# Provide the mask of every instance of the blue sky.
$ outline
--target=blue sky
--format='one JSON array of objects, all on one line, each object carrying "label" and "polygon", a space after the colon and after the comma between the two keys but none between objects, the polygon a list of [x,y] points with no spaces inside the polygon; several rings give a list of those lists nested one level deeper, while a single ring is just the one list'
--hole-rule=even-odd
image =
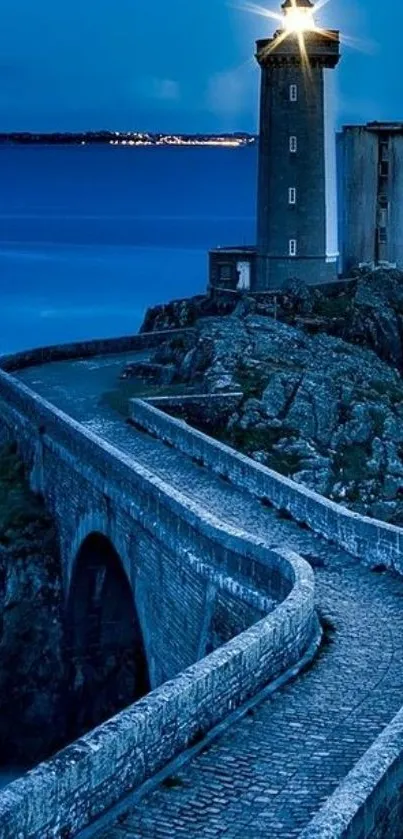
[{"label": "blue sky", "polygon": [[[176,131],[256,130],[257,121],[258,71],[253,58],[254,39],[272,34],[274,23],[242,10],[242,0],[1,0],[0,57],[0,130],[80,130],[101,128]],[[338,123],[378,119],[403,119],[403,76],[400,59],[403,22],[403,4],[398,0],[387,3],[374,0],[330,0],[318,17],[322,24],[339,28],[358,41],[359,51],[345,46],[337,75]],[[265,4],[276,11],[276,4]]]}]

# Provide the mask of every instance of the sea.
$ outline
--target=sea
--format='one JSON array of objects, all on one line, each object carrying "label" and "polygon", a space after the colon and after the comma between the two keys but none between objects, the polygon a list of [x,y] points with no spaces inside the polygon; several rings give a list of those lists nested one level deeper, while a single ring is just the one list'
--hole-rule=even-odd
[{"label": "sea", "polygon": [[207,251],[210,247],[253,243],[255,239],[255,204],[257,146],[235,148],[86,146],[0,146],[0,354],[31,347],[76,340],[130,334],[139,328],[147,307],[173,299],[201,293],[206,289],[208,267]]}]

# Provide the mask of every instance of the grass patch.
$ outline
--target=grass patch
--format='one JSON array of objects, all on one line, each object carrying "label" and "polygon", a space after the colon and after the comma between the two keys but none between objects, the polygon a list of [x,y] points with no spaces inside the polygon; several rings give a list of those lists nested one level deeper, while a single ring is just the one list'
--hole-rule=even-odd
[{"label": "grass patch", "polygon": [[[334,463],[334,467],[336,474],[340,475],[344,483],[366,480],[368,473],[367,462],[372,453],[369,445],[359,444],[353,444],[349,446],[346,446],[337,453]],[[360,499],[349,498],[351,501]]]},{"label": "grass patch", "polygon": [[128,418],[130,414],[129,405],[131,399],[140,398],[188,395],[193,391],[187,388],[182,384],[162,385],[148,384],[144,381],[139,379],[124,379],[118,381],[117,387],[110,391],[104,392],[100,398],[100,404],[106,405],[125,418]]},{"label": "grass patch", "polygon": [[386,397],[394,404],[402,402],[403,398],[403,387],[396,383],[377,379],[370,381],[370,386],[377,396]]},{"label": "grass patch", "polygon": [[267,384],[267,371],[263,372],[257,368],[248,369],[241,364],[236,371],[235,378],[244,394],[245,399],[254,398],[260,398],[261,395]]},{"label": "grass patch", "polygon": [[335,297],[331,297],[321,296],[316,302],[314,306],[313,313],[318,316],[332,319],[335,318],[345,318],[350,314],[351,308],[351,298],[345,294]]},{"label": "grass patch", "polygon": [[301,458],[297,454],[273,450],[274,445],[282,439],[295,436],[295,432],[283,426],[279,428],[249,429],[245,430],[238,426],[231,429],[215,429],[213,436],[222,442],[251,457],[255,451],[263,451],[267,456],[267,467],[286,476],[292,475],[300,470]]}]

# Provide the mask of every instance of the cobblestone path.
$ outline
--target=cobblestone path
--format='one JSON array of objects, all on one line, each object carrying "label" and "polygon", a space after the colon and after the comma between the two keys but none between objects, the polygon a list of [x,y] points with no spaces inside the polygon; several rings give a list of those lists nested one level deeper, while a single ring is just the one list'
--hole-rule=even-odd
[{"label": "cobblestone path", "polygon": [[[95,360],[91,362],[55,364],[22,372],[21,378],[43,395],[190,496],[215,515],[219,509],[221,519],[248,531],[269,536],[273,546],[286,545],[303,555],[315,568],[318,608],[326,627],[326,640],[315,662],[305,673],[261,704],[175,774],[171,782],[163,784],[118,818],[112,826],[93,832],[97,839],[215,839],[294,839],[403,703],[403,580],[389,573],[377,573],[364,568],[348,554],[278,514],[166,446],[126,426],[110,411],[99,404],[99,394],[117,373],[118,359]],[[69,374],[74,375],[74,394],[68,384]]]}]

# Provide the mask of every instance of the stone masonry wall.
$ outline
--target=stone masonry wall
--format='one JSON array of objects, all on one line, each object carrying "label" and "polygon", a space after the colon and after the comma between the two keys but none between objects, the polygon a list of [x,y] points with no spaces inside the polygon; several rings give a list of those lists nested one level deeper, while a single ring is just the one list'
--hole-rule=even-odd
[{"label": "stone masonry wall", "polygon": [[301,835],[300,839],[402,839],[403,835],[403,710],[401,710],[348,775]]},{"label": "stone masonry wall", "polygon": [[[205,653],[200,646],[200,635],[204,622],[206,598],[214,607],[211,586],[217,591],[225,586],[218,572],[212,580],[210,569],[226,563],[216,555],[208,533],[198,532],[196,515],[185,529],[180,498],[174,511],[175,495],[160,482],[153,486],[144,470],[134,471],[132,464],[123,471],[110,446],[104,451],[103,444],[67,418],[63,424],[63,415],[44,403],[36,420],[32,414],[32,405],[41,406],[42,400],[35,395],[33,404],[23,398],[25,413],[1,402],[0,386],[0,403],[2,416],[14,430],[25,460],[31,465],[34,487],[44,495],[49,511],[58,523],[66,595],[67,599],[74,560],[81,544],[90,532],[101,532],[108,537],[118,552],[133,590],[141,625],[152,687],[156,687],[188,666]],[[248,589],[252,587],[274,599],[282,599],[288,592],[284,577],[251,573],[245,559],[237,557],[238,550],[228,565],[228,573],[243,577],[244,585],[237,597],[249,601]],[[266,605],[264,598],[258,606],[260,616],[265,615]],[[207,558],[205,563],[191,561],[191,556]],[[246,627],[243,620],[236,629],[240,631]],[[16,384],[20,396],[23,386]],[[163,504],[164,495],[169,499],[169,503]],[[251,622],[256,618],[252,607]]]},{"label": "stone masonry wall", "polygon": [[13,372],[28,367],[56,361],[60,361],[77,358],[87,358],[99,355],[105,355],[154,348],[165,342],[167,339],[193,332],[192,328],[182,328],[178,329],[163,330],[152,332],[147,332],[118,338],[100,339],[36,348],[9,355],[0,356],[0,368],[8,372]]},{"label": "stone masonry wall", "polygon": [[277,508],[287,510],[295,520],[305,523],[313,530],[332,540],[369,565],[384,565],[403,574],[403,529],[395,526],[359,515],[331,501],[288,478],[277,473],[191,427],[179,419],[171,417],[144,401],[131,400],[131,417],[134,422],[159,438],[168,442],[179,450],[203,463],[215,472],[225,476],[235,484],[262,500],[267,500]]},{"label": "stone masonry wall", "polygon": [[[265,609],[265,596],[283,600],[277,608],[246,631],[89,734],[9,787],[0,796],[0,833],[3,839],[13,839],[20,834],[28,839],[72,835],[161,768],[168,761],[271,680],[298,661],[309,645],[314,629],[314,587],[312,570],[301,558],[288,551],[274,551],[244,532],[220,528],[220,521],[203,515],[192,502],[42,399],[6,373],[0,371],[0,417],[20,441],[22,455],[32,469],[32,486],[43,493],[50,512],[59,523],[66,589],[70,582],[73,559],[85,535],[97,529],[109,536],[121,557],[134,589],[139,614],[145,601],[152,604],[153,577],[145,593],[148,575],[157,569],[162,584],[166,583],[165,564],[172,554],[187,580],[199,580],[195,583],[200,615],[211,593],[220,592],[219,608],[225,598],[241,596],[254,618]],[[155,661],[154,684],[165,678],[168,669],[174,670],[183,654],[172,637],[166,657],[170,663],[163,673],[162,654],[152,628],[147,626],[147,608],[143,609],[142,626],[150,659]],[[215,620],[200,633],[197,652],[195,642],[191,656],[203,655],[210,642]],[[164,545],[162,565],[148,568],[141,579],[142,561],[155,562],[160,545]],[[186,636],[191,644],[192,630],[184,624],[175,627],[179,640]]]}]

